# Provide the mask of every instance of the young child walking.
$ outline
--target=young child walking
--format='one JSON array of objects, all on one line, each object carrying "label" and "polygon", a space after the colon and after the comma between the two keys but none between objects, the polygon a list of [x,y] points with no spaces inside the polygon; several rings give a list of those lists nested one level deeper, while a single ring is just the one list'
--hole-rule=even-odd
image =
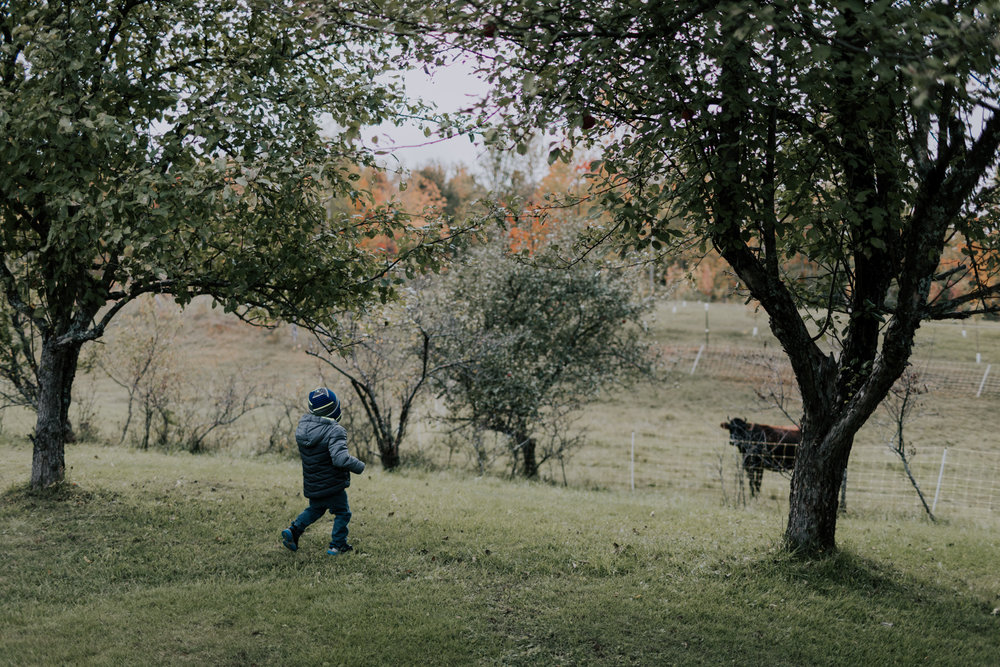
[{"label": "young child walking", "polygon": [[306,528],[329,511],[335,517],[327,555],[340,555],[353,549],[347,542],[348,526],[351,516],[346,489],[350,484],[350,473],[362,474],[366,464],[348,453],[346,430],[338,423],[341,413],[340,401],[334,393],[325,387],[319,387],[308,394],[309,413],[303,415],[298,422],[295,435],[302,463],[304,496],[309,499],[309,506],[281,534],[282,544],[291,551],[297,551],[299,538]]}]

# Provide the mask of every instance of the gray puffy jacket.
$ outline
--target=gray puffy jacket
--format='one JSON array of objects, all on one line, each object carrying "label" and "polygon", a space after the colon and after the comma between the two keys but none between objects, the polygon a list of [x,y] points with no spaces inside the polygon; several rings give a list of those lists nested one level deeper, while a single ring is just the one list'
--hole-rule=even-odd
[{"label": "gray puffy jacket", "polygon": [[350,473],[361,474],[365,468],[365,464],[349,454],[347,447],[347,434],[345,429],[333,419],[322,417],[307,413],[300,419],[296,429],[295,436],[302,462],[304,494],[308,499],[321,499],[331,496],[350,485]]}]

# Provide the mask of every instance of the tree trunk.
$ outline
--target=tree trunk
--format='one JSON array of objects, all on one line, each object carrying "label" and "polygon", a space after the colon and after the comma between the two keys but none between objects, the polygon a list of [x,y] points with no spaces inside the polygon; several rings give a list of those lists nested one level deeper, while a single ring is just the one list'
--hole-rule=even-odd
[{"label": "tree trunk", "polygon": [[35,432],[32,438],[34,446],[30,487],[35,491],[63,481],[65,477],[65,444],[73,438],[68,415],[71,399],[71,392],[79,358],[80,344],[59,345],[51,338],[43,342],[38,373],[38,406]]},{"label": "tree trunk", "polygon": [[534,439],[526,436],[520,441],[523,442],[522,450],[523,460],[522,474],[527,478],[533,478],[537,477],[539,472],[536,456],[536,443]]},{"label": "tree trunk", "polygon": [[384,469],[387,471],[391,471],[400,466],[401,461],[399,453],[399,446],[398,442],[394,442],[384,445],[379,442],[379,456]]},{"label": "tree trunk", "polygon": [[791,485],[788,523],[784,539],[785,547],[792,552],[810,556],[833,552],[836,548],[835,534],[839,507],[841,487],[855,434],[834,430],[811,437],[807,432],[798,450]]}]

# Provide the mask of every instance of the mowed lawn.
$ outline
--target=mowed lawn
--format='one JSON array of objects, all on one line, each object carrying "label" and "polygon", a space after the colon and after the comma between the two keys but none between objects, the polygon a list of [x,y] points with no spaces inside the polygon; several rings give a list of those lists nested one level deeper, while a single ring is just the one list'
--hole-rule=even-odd
[{"label": "mowed lawn", "polygon": [[330,523],[326,517],[308,531],[295,555],[280,547],[278,533],[302,507],[298,462],[280,458],[166,454],[92,445],[71,445],[67,452],[70,486],[38,497],[24,491],[32,454],[26,441],[0,439],[0,664],[223,664],[440,665],[499,664],[994,665],[1000,663],[1000,528],[996,520],[954,520],[936,524],[892,516],[844,517],[839,526],[840,555],[817,562],[796,561],[775,548],[786,518],[782,509],[765,503],[726,508],[711,495],[683,496],[664,489],[602,491],[473,477],[465,473],[414,471],[388,475],[373,465],[350,488],[354,553],[332,559],[324,554]]}]

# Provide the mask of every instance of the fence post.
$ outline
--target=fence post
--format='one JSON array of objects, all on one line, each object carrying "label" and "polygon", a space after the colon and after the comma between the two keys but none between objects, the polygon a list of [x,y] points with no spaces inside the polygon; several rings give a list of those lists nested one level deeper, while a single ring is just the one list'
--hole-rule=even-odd
[{"label": "fence post", "polygon": [[984,387],[991,368],[991,364],[987,364],[984,374],[979,386],[976,396],[977,398],[980,397]]},{"label": "fence post", "polygon": [[936,505],[938,501],[946,459],[947,452],[947,448],[944,448],[942,456],[941,466],[939,472],[935,494],[931,510],[932,515],[936,510]]},{"label": "fence post", "polygon": [[706,346],[709,342],[709,335],[710,331],[709,322],[709,304],[707,301],[704,305],[705,311],[705,340]]},{"label": "fence post", "polygon": [[694,375],[696,369],[703,352],[704,352],[705,346],[703,343],[700,347],[695,359],[691,370],[689,375]]}]

